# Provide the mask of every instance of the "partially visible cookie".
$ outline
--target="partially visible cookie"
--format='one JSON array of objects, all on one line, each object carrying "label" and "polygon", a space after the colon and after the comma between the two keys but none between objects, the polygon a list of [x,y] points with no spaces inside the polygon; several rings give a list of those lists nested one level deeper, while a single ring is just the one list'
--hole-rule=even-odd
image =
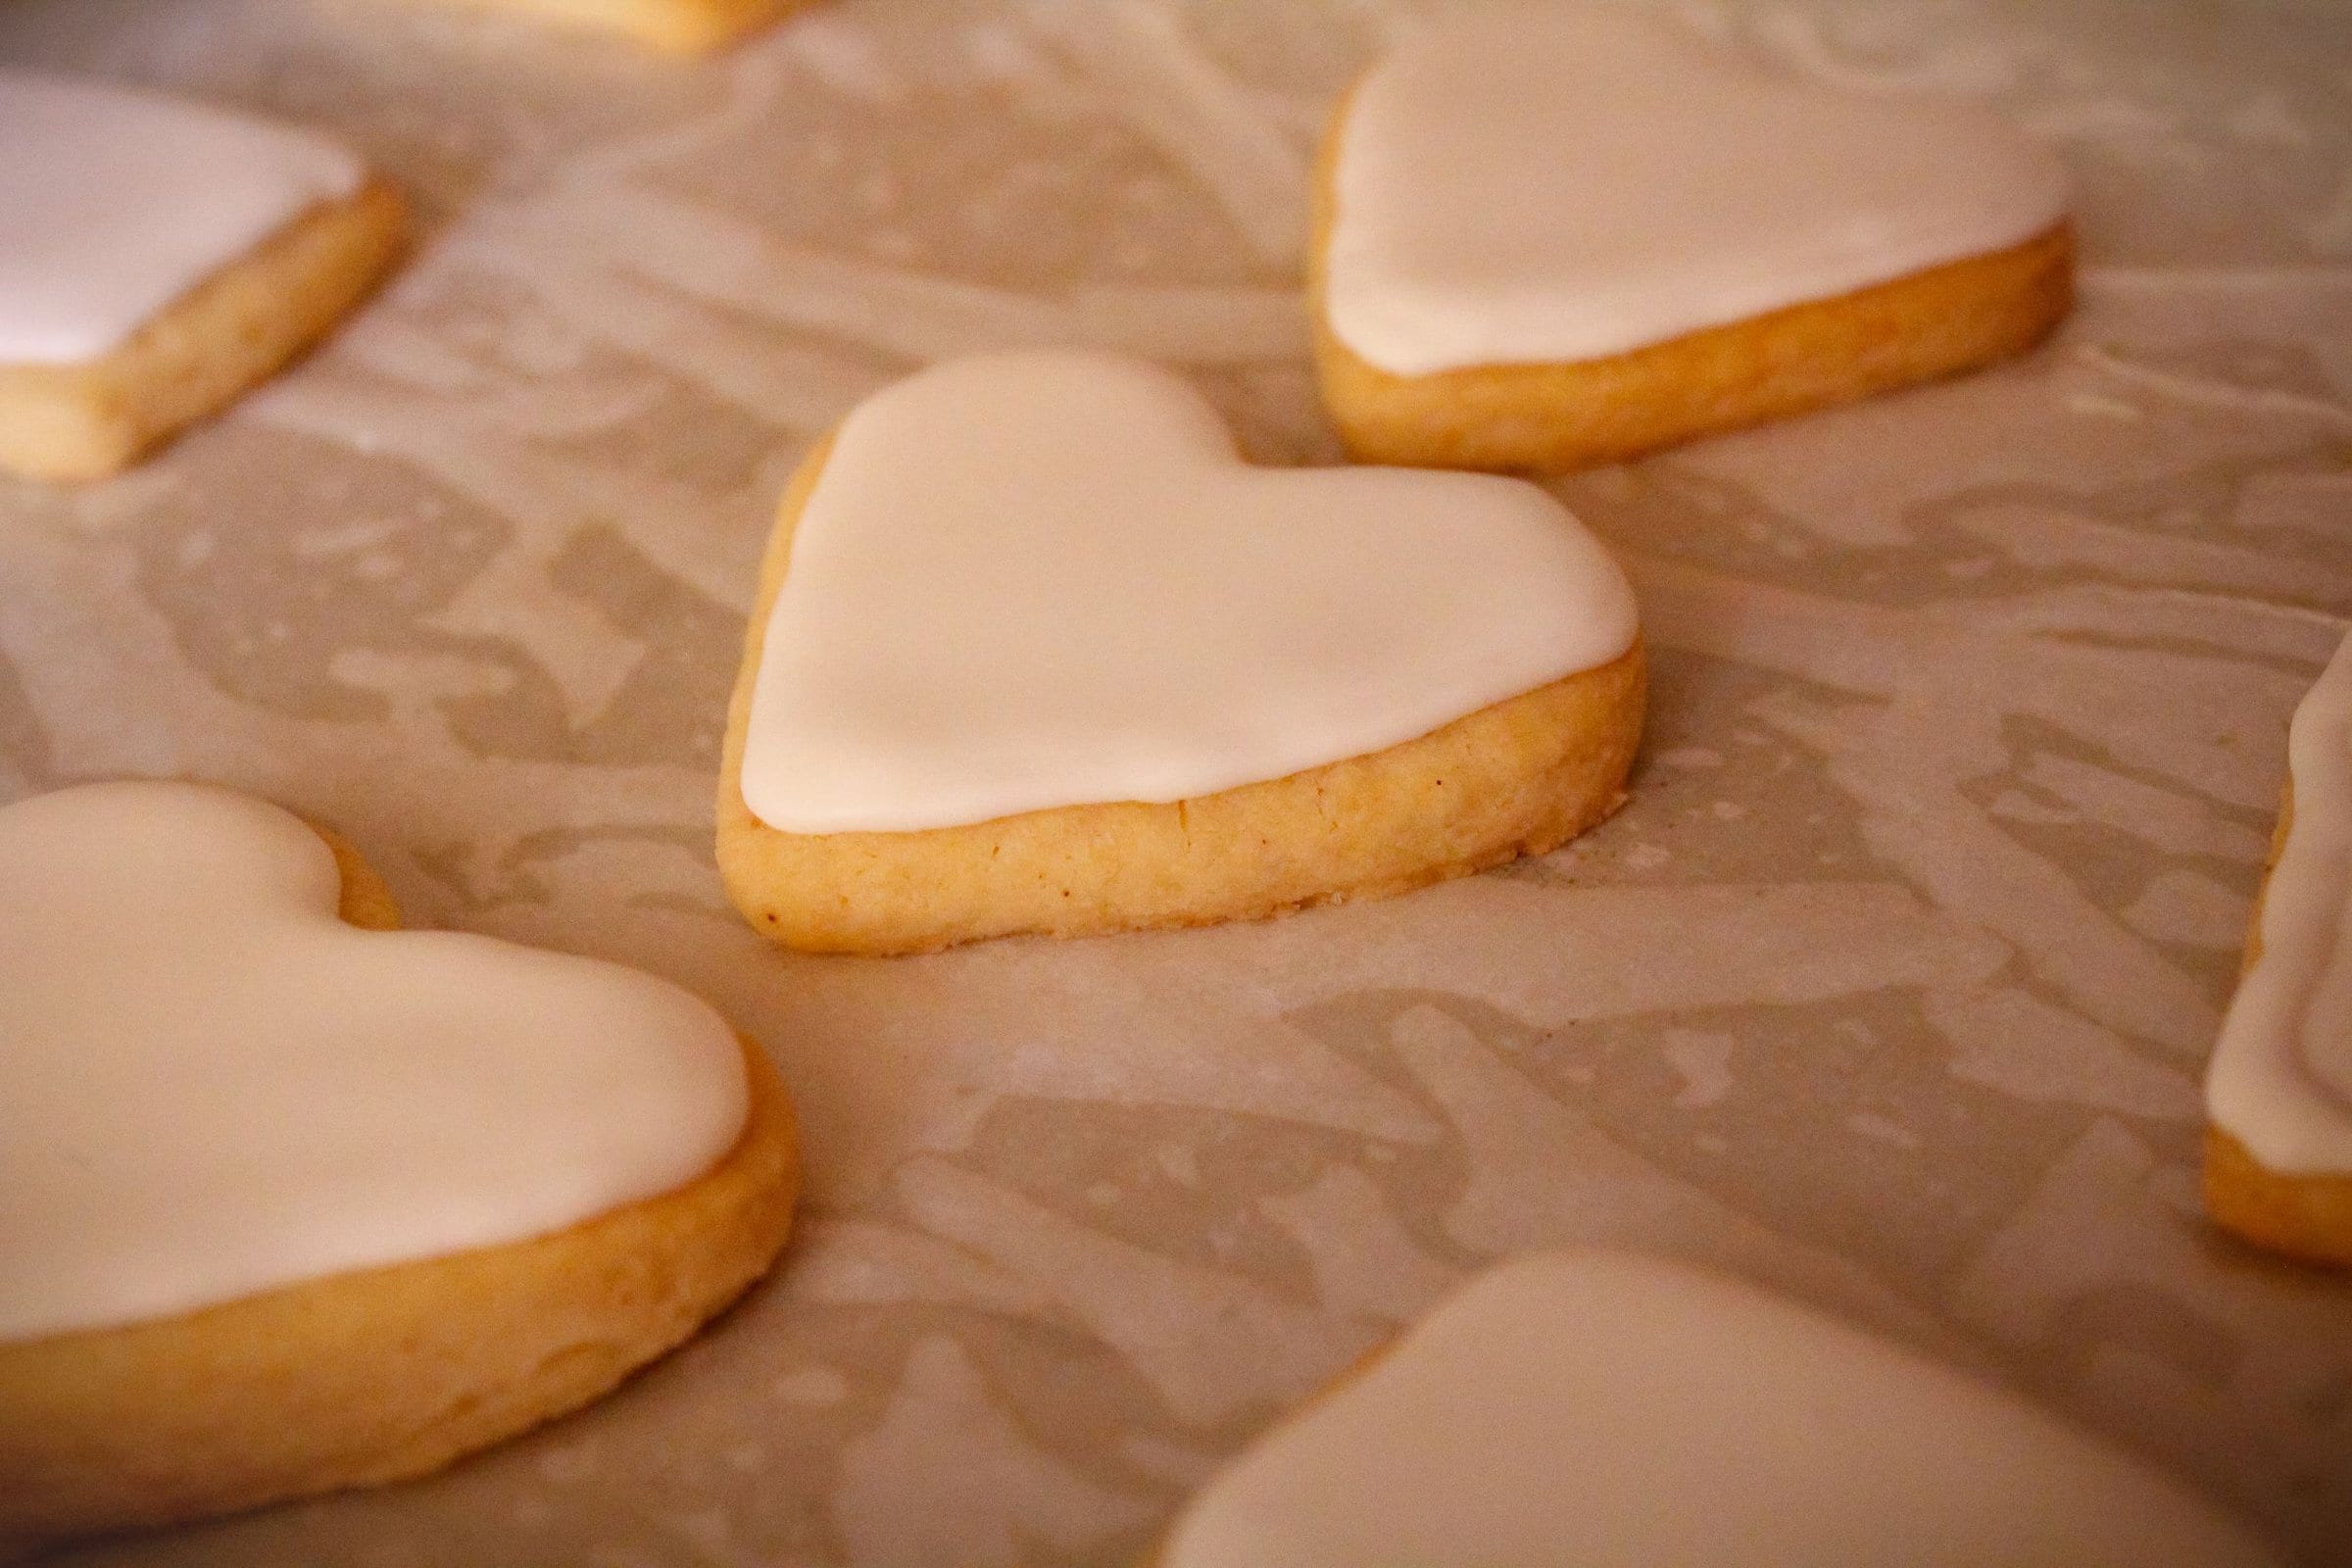
[{"label": "partially visible cookie", "polygon": [[166,436],[221,408],[324,333],[374,285],[404,242],[405,201],[344,147],[307,132],[211,107],[72,78],[0,71],[0,469],[54,481],[98,478],[122,469]]},{"label": "partially visible cookie", "polygon": [[1357,84],[1335,116],[1320,161],[1310,270],[1319,375],[1327,412],[1359,461],[1462,467],[1568,469],[1962,370],[2026,349],[2062,318],[2072,301],[2072,245],[2064,174],[2054,156],[1977,107],[1829,91],[1770,74],[1704,46],[1673,24],[1598,5],[1454,19],[1404,44]]},{"label": "partially visible cookie", "polygon": [[0,1544],[195,1518],[325,1490],[414,1477],[588,1401],[683,1340],[767,1269],[787,1232],[798,1180],[793,1108],[767,1058],[703,1004],[650,975],[455,933],[391,934],[397,911],[356,854],[261,801],[193,785],[86,785],[0,809]]},{"label": "partially visible cookie", "polygon": [[657,49],[683,54],[699,54],[724,47],[803,5],[809,0],[441,0],[478,10],[511,12],[560,25],[619,34]]},{"label": "partially visible cookie", "polygon": [[2289,773],[2264,886],[2255,909],[2243,968],[2208,1071],[2205,1200],[2216,1222],[2257,1245],[2311,1261],[2352,1266],[2352,639],[2346,640],[2296,710],[2289,731]]},{"label": "partially visible cookie", "polygon": [[1743,1282],[1662,1260],[1605,1251],[1522,1256],[1482,1274],[1358,1369],[1259,1438],[1190,1501],[1167,1534],[1152,1568],[1362,1568],[1368,1564],[1476,1564],[1480,1568],[1608,1568],[1631,1564],[1747,1568],[1897,1563],[1923,1568],[2040,1563],[2084,1568],[2277,1568],[2281,1560],[2228,1515],[2159,1470],[2094,1440],[2012,1394]]},{"label": "partially visible cookie", "polygon": [[1071,935],[1255,917],[1321,902],[1388,895],[1558,846],[1617,806],[1642,724],[1643,677],[1632,591],[1604,550],[1542,490],[1492,476],[1247,467],[1211,409],[1169,371],[1108,355],[1036,352],[938,366],[868,400],[806,463],[786,493],[751,620],[722,760],[716,856],[733,900],[756,928],[787,947],[899,954],[1020,931]]}]

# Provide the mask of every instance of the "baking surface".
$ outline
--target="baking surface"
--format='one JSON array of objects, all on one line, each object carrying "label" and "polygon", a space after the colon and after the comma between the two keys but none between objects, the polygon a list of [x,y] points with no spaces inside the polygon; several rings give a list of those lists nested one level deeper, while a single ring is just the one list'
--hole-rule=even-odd
[{"label": "baking surface", "polygon": [[1208,1467],[1485,1259],[1547,1242],[1613,1241],[1728,1264],[1986,1370],[2231,1497],[2317,1562],[2352,1548],[2352,1282],[2268,1261],[2209,1232],[2195,1206],[2200,1071],[2230,985],[2283,769],[2285,720],[2352,609],[2352,17],[2323,4],[1764,4],[1694,8],[1738,45],[1829,79],[1983,94],[2060,146],[2080,182],[2084,299],[2057,341],[2014,367],[1559,483],[1633,571],[1656,662],[1650,740],[1626,811],[1560,855],[1409,898],[1257,926],[1067,944],[1014,941],[906,961],[771,954],[725,907],[708,846],[717,740],[759,553],[784,474],[858,397],[916,365],[964,350],[1080,341],[1146,353],[1192,373],[1262,462],[1335,461],[1311,395],[1296,286],[1307,153],[1327,102],[1415,7],[1359,0],[841,0],[715,62],[692,65],[372,0],[18,0],[0,9],[0,60],[82,68],[336,125],[420,195],[426,234],[392,290],[304,367],[125,478],[77,491],[0,483],[0,797],[119,774],[190,775],[251,787],[348,832],[386,872],[414,918],[637,961],[707,992],[772,1050],[806,1116],[811,1195],[783,1271],[704,1338],[593,1410],[423,1483],[82,1551],[85,1564],[1120,1564],[1136,1554]]}]

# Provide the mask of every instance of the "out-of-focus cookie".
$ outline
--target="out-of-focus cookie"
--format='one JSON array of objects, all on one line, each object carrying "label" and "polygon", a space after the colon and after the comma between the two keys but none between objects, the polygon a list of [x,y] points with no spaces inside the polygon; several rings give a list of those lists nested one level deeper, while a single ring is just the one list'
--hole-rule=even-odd
[{"label": "out-of-focus cookie", "polygon": [[1644,682],[1631,589],[1604,550],[1550,497],[1519,480],[1401,471],[1259,469],[1243,465],[1216,414],[1171,372],[1114,356],[1069,352],[993,356],[935,367],[868,400],[808,460],[788,490],[765,564],[729,720],[718,805],[718,862],[735,902],[756,928],[788,947],[898,954],[1019,931],[1071,935],[1261,916],[1319,902],[1387,895],[1557,846],[1616,807],[1640,731]]},{"label": "out-of-focus cookie", "polygon": [[1706,46],[1674,24],[1601,5],[1458,18],[1401,46],[1358,83],[1335,117],[1320,165],[1311,268],[1318,366],[1325,407],[1359,461],[1463,467],[1570,469],[1983,365],[2033,345],[2063,317],[2072,299],[2072,246],[2064,172],[2053,155],[1976,106],[1837,92],[1776,76]]},{"label": "out-of-focus cookie", "polygon": [[2346,640],[2296,710],[2289,731],[2288,778],[2264,887],[2255,911],[2243,970],[2208,1069],[2205,1200],[2215,1221],[2256,1245],[2312,1261],[2352,1266],[2352,640]]},{"label": "out-of-focus cookie", "polygon": [[2277,1568],[2280,1560],[2229,1516],[2151,1466],[2099,1443],[2009,1393],[1747,1284],[1679,1264],[1614,1252],[1527,1255],[1481,1275],[1386,1349],[1258,1440],[1192,1499],[1167,1535],[1153,1568],[1361,1568],[1367,1564],[1477,1564],[1481,1568],[1783,1568],[1892,1563],[1928,1568],[2057,1563],[2082,1568]]},{"label": "out-of-focus cookie", "polygon": [[766,1058],[700,1001],[645,973],[467,935],[394,932],[395,906],[355,854],[253,798],[185,784],[87,785],[0,808],[0,1544],[200,1517],[318,1491],[414,1477],[587,1401],[684,1339],[766,1269],[785,1238],[798,1180],[792,1106]]},{"label": "out-of-focus cookie", "polygon": [[510,12],[560,26],[617,34],[657,49],[679,54],[700,54],[722,48],[807,4],[809,0],[439,0],[475,10]]},{"label": "out-of-focus cookie", "polygon": [[404,241],[407,215],[401,194],[344,147],[313,133],[212,107],[74,78],[0,70],[0,469],[51,480],[92,479],[121,470],[161,439],[221,408],[325,332],[376,283]]}]

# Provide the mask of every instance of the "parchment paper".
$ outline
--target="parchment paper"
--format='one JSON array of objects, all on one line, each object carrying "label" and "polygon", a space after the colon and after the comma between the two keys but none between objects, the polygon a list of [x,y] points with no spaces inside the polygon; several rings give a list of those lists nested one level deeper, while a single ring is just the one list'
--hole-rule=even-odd
[{"label": "parchment paper", "polygon": [[725,907],[708,851],[716,741],[758,557],[783,474],[858,397],[922,362],[974,349],[1086,341],[1150,354],[1190,371],[1266,463],[1335,461],[1304,366],[1297,281],[1307,154],[1329,99],[1419,6],[1355,0],[838,0],[716,62],[684,65],[510,24],[364,0],[19,0],[0,8],[0,56],[155,82],[338,126],[418,194],[425,234],[396,287],[299,369],[125,478],[78,491],[0,484],[0,797],[122,774],[194,775],[251,787],[348,831],[386,872],[415,919],[628,959],[704,990],[776,1054],[806,1114],[810,1195],[784,1269],[704,1338],[596,1408],[429,1481],[83,1550],[77,1564],[1098,1565],[1127,1561],[1218,1460],[1484,1260],[1542,1244],[1607,1241],[1723,1262],[1986,1371],[2230,1497],[2315,1562],[2352,1556],[2352,1283],[2263,1259],[2209,1231],[2195,1202],[2200,1074],[2231,979],[2283,767],[2283,723],[2352,609],[2352,23],[2329,4],[1701,4],[1688,13],[1732,43],[1830,80],[1984,95],[2061,147],[2080,179],[2084,297],[2057,341],[2013,367],[1561,482],[1557,491],[1620,549],[1641,590],[1656,669],[1650,739],[1624,814],[1562,854],[1435,892],[1259,926],[1066,944],[1016,940],[903,962],[780,956]]}]

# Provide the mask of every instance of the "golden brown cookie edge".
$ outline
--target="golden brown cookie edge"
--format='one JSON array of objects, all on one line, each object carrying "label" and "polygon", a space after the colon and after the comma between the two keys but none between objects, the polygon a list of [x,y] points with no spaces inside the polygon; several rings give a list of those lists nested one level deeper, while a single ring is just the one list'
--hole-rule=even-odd
[{"label": "golden brown cookie edge", "polygon": [[901,833],[788,834],[763,824],[742,800],[742,753],[767,622],[788,564],[792,533],[830,453],[830,437],[811,450],[786,487],[768,547],[728,715],[716,808],[716,859],[733,902],[755,929],[788,949],[881,956],[929,952],[965,942],[1022,933],[1078,936],[1269,917],[1320,904],[1385,897],[1559,847],[1617,808],[1642,729],[1646,674],[1641,641],[1613,662],[1503,701],[1396,748],[1178,803],[1115,803],[1049,808],[963,826]]}]

